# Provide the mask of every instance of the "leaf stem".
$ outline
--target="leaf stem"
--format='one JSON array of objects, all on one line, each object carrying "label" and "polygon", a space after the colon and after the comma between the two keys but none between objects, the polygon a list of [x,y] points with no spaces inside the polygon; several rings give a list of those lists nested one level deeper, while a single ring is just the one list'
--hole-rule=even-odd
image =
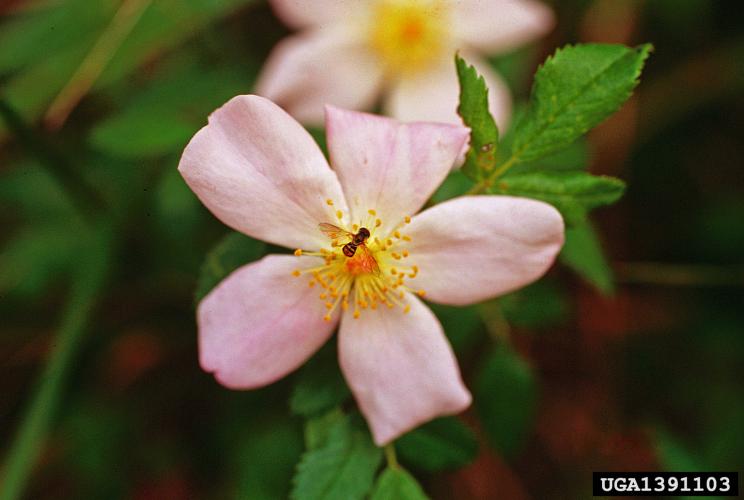
[{"label": "leaf stem", "polygon": [[494,183],[497,179],[505,173],[518,161],[518,157],[515,153],[510,158],[499,166],[484,179],[474,185],[466,194],[467,195],[481,194],[487,191]]},{"label": "leaf stem", "polygon": [[398,462],[396,453],[395,448],[393,443],[388,443],[384,448],[385,455],[387,463],[389,468],[393,469],[397,469],[400,467]]},{"label": "leaf stem", "polygon": [[114,15],[111,21],[100,36],[63,89],[61,90],[48,109],[43,121],[53,129],[61,127],[73,109],[95,83],[98,78],[136,24],[152,0],[125,0]]},{"label": "leaf stem", "polygon": [[490,301],[479,308],[482,317],[485,323],[487,331],[493,342],[497,344],[503,343],[507,345],[511,344],[511,328],[503,312],[499,303],[495,301]]},{"label": "leaf stem", "polygon": [[53,348],[50,358],[40,377],[36,391],[27,409],[4,462],[0,479],[0,500],[17,500],[21,496],[44,444],[69,373],[71,364],[84,336],[88,321],[105,280],[109,263],[109,250],[110,238],[91,247],[91,255],[80,269],[73,284],[69,301],[63,313],[58,333],[52,344]]}]

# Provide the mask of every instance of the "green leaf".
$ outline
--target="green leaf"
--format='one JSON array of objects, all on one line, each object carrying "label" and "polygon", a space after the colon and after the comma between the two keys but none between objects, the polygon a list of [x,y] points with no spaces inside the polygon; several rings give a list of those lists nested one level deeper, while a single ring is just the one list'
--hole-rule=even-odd
[{"label": "green leaf", "polygon": [[536,413],[538,398],[538,386],[531,366],[505,345],[500,345],[488,357],[476,380],[474,389],[475,401],[483,426],[494,448],[506,458],[512,458],[521,450],[532,428]]},{"label": "green leaf", "polygon": [[249,500],[272,500],[278,498],[287,498],[295,465],[302,454],[302,439],[296,422],[285,415],[268,415],[271,417],[259,421],[251,420],[243,433],[236,438],[237,442],[232,465],[234,469],[232,476],[237,479],[235,498]]},{"label": "green leaf", "polygon": [[[503,313],[509,325],[525,328],[532,330],[554,326],[563,322],[568,318],[570,307],[564,288],[546,279],[542,279],[519,290],[498,298],[497,302]],[[481,307],[488,307],[488,302]]]},{"label": "green leaf", "polygon": [[478,442],[472,431],[456,418],[452,417],[444,417],[432,421],[400,437],[395,443],[396,449],[400,456],[401,460],[413,467],[426,471],[434,471],[459,468],[471,462],[477,454],[478,448]]},{"label": "green leaf", "polygon": [[308,419],[305,423],[304,433],[305,445],[308,450],[313,450],[325,446],[333,429],[340,423],[343,423],[348,418],[339,407],[334,409],[320,416]]},{"label": "green leaf", "polygon": [[224,69],[212,70],[196,65],[190,65],[171,72],[166,72],[166,76],[158,79],[127,102],[120,112],[94,126],[89,140],[95,149],[116,156],[127,158],[161,155],[182,150],[186,143],[204,123],[206,115],[233,96],[245,89],[246,79],[235,71]]},{"label": "green leaf", "polygon": [[379,477],[375,485],[374,491],[371,496],[371,500],[426,500],[428,497],[423,490],[414,477],[402,468],[387,468]]},{"label": "green leaf", "polygon": [[258,259],[263,253],[266,247],[263,243],[237,232],[232,232],[223,238],[207,255],[201,269],[195,294],[195,300],[199,302],[223,279],[239,267]]},{"label": "green leaf", "polygon": [[488,101],[488,89],[482,76],[478,74],[474,67],[466,63],[460,56],[456,55],[455,60],[460,88],[458,112],[467,126],[471,128],[470,145],[462,170],[464,174],[473,179],[481,178],[481,173],[490,171],[495,166],[499,135],[497,126],[489,110]]},{"label": "green leaf", "polygon": [[[34,121],[39,117],[76,71],[117,12],[120,3],[113,0],[90,1],[84,0],[70,0],[21,18],[5,37],[0,37],[0,45],[9,56],[0,56],[0,74],[5,70],[17,70],[4,86],[4,96],[27,120]],[[94,91],[120,81],[143,64],[154,60],[162,53],[173,48],[221,17],[243,5],[249,4],[253,0],[194,0],[179,3],[175,9],[172,0],[155,0],[145,11],[122,44],[116,49],[93,87]],[[0,124],[0,140],[6,132],[4,125]],[[27,56],[13,55],[14,47]],[[24,38],[28,32],[32,35],[28,39]]]},{"label": "green leaf", "polygon": [[291,497],[296,500],[350,500],[364,498],[371,490],[376,472],[382,459],[382,451],[372,443],[369,433],[352,425],[350,419],[346,417],[336,422],[329,430],[324,443],[320,446],[305,453],[298,465]]},{"label": "green leaf", "polygon": [[435,204],[463,195],[472,187],[473,183],[461,170],[453,170],[448,176],[432,196],[431,200]]},{"label": "green leaf", "polygon": [[586,170],[589,164],[590,158],[590,153],[587,141],[582,138],[576,141],[567,147],[549,155],[536,160],[520,163],[509,169],[504,175],[505,178],[519,174],[541,171],[561,172],[564,171],[579,171]]},{"label": "green leaf", "polygon": [[[701,459],[699,453],[695,453],[683,442],[679,440],[665,429],[660,427],[656,429],[654,433],[656,452],[663,470],[681,472],[698,472],[715,469]],[[714,500],[721,497],[703,496],[680,496],[679,499],[684,500],[704,499]]]},{"label": "green leaf", "polygon": [[446,335],[456,353],[460,354],[473,347],[477,344],[481,335],[485,331],[483,330],[481,317],[476,307],[458,307],[435,304],[430,304],[431,308],[443,326]]},{"label": "green leaf", "polygon": [[634,49],[621,45],[597,44],[585,44],[561,48],[542,65],[536,74],[529,109],[515,127],[510,159],[506,163],[515,163],[537,159],[566,147],[617,110],[631,95],[644,64],[652,48],[648,43]]},{"label": "green leaf", "polygon": [[551,204],[559,210],[569,225],[580,224],[585,220],[587,212],[596,207],[613,203],[621,197],[625,188],[624,182],[615,178],[603,176],[594,176],[584,172],[534,172],[527,174],[514,175],[501,180],[491,187],[491,192],[498,194],[506,194],[537,199]]},{"label": "green leaf", "polygon": [[45,290],[55,279],[69,274],[76,265],[77,257],[81,251],[85,240],[83,234],[86,229],[82,226],[76,226],[67,221],[68,225],[62,226],[46,224],[29,227],[13,237],[10,241],[5,242],[0,253],[0,297],[9,291],[22,297],[34,296]]},{"label": "green leaf", "polygon": [[614,291],[614,287],[612,271],[606,259],[596,232],[590,223],[586,222],[582,224],[567,228],[565,243],[560,255],[561,261],[604,294],[610,294]]},{"label": "green leaf", "polygon": [[298,380],[293,389],[290,398],[290,408],[293,413],[305,416],[317,415],[341,404],[350,396],[350,392],[341,373],[338,365],[337,356],[336,342],[328,342],[298,373]]}]

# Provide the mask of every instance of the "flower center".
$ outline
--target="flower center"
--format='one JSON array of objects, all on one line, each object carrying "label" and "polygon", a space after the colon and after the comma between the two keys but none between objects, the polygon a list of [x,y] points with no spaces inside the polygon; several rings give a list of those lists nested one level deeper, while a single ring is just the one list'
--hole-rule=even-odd
[{"label": "flower center", "polygon": [[373,9],[373,20],[369,38],[372,47],[382,60],[389,73],[396,75],[403,73],[409,74],[418,72],[436,62],[446,46],[449,34],[447,9],[440,0],[379,0]]},{"label": "flower center", "polygon": [[[294,250],[296,256],[318,256],[323,258],[324,264],[308,269],[293,271],[296,277],[309,276],[308,286],[320,288],[319,296],[326,309],[325,320],[330,322],[333,311],[339,306],[345,311],[352,307],[355,320],[365,309],[376,310],[381,306],[392,308],[399,306],[407,313],[410,309],[406,299],[406,291],[414,292],[423,297],[426,292],[410,288],[407,281],[415,278],[420,270],[410,262],[410,253],[406,247],[411,238],[400,231],[411,221],[410,217],[406,217],[387,235],[379,234],[382,223],[374,209],[369,209],[365,219],[348,227],[343,224],[343,211],[337,211],[337,225],[326,222],[319,223],[319,229],[329,237],[329,246],[316,252],[308,252],[301,249]],[[333,200],[327,200],[328,205],[333,205]]]}]

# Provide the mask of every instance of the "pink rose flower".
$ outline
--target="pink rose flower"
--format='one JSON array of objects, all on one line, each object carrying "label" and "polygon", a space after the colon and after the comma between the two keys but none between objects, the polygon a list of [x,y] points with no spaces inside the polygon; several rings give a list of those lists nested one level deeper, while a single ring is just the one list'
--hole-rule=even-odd
[{"label": "pink rose flower", "polygon": [[[239,268],[220,283],[198,306],[200,364],[225,386],[240,390],[268,385],[302,365],[339,328],[339,355],[341,369],[378,445],[386,444],[405,432],[437,416],[461,412],[472,400],[462,381],[457,362],[438,320],[420,298],[449,305],[469,305],[516,289],[540,277],[550,267],[563,242],[563,221],[554,207],[538,201],[504,196],[463,196],[418,212],[446,176],[468,138],[469,130],[461,126],[429,123],[399,123],[393,119],[327,107],[326,124],[331,167],[310,135],[280,107],[259,96],[237,96],[214,113],[185,149],[178,167],[186,182],[213,214],[230,227],[247,235],[295,250],[295,255],[270,255]],[[358,238],[350,253],[351,233]]]},{"label": "pink rose flower", "polygon": [[384,93],[383,112],[405,122],[416,120],[460,123],[456,110],[459,92],[453,57],[458,50],[484,77],[489,88],[490,108],[500,128],[505,129],[511,110],[511,98],[507,86],[480,55],[504,53],[546,34],[554,25],[554,14],[545,4],[532,0],[271,0],[277,15],[288,25],[301,31],[280,42],[269,58],[257,84],[257,93],[276,102],[304,124],[322,125],[326,103],[350,109],[371,109]]}]

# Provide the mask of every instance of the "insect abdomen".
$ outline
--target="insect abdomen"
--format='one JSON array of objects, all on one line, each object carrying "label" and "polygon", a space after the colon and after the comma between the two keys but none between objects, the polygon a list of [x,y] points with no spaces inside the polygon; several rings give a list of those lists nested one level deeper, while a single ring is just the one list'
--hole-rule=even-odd
[{"label": "insect abdomen", "polygon": [[357,247],[358,246],[353,243],[347,243],[347,244],[343,246],[342,250],[345,256],[349,257],[353,257],[355,254]]}]

